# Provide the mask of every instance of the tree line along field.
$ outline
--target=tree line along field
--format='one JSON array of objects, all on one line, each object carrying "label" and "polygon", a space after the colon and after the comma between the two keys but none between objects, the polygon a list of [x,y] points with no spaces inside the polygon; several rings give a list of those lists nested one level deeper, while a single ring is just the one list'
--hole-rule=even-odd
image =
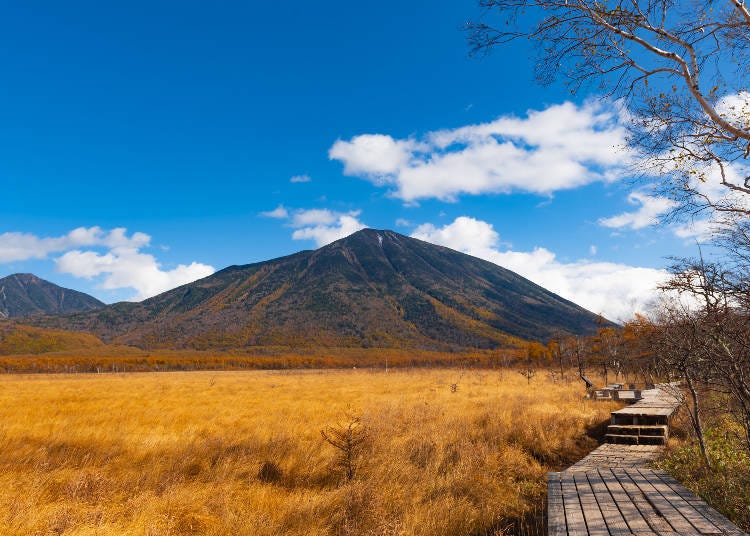
[{"label": "tree line along field", "polygon": [[[429,351],[390,349],[363,349],[341,348],[291,350],[287,348],[264,348],[256,353],[228,352],[163,351],[153,352],[121,347],[123,352],[107,352],[102,355],[90,351],[60,352],[38,355],[0,355],[0,373],[24,374],[43,373],[84,373],[141,372],[204,370],[226,371],[256,369],[288,370],[293,369],[329,369],[366,367],[383,369],[397,367],[475,367],[494,368],[518,362],[524,351],[520,349],[509,349],[501,351],[468,351],[453,353]],[[543,363],[533,362],[536,368]]]},{"label": "tree line along field", "polygon": [[[588,431],[606,420],[614,404],[583,400],[584,388],[540,374],[531,381],[510,370],[404,369],[385,371],[362,370],[147,373],[83,375],[5,375],[0,377],[0,455],[4,461],[0,479],[0,523],[4,534],[344,534],[537,534],[541,527],[546,489],[545,472],[566,466],[597,444]],[[354,423],[355,447],[347,454],[324,439]]]},{"label": "tree line along field", "polygon": [[527,341],[515,340],[513,345],[497,350],[488,350],[460,348],[453,352],[394,347],[390,348],[275,346],[224,349],[220,350],[172,349],[146,349],[123,345],[106,344],[91,334],[47,329],[0,321],[0,373],[56,373],[147,372],[177,370],[222,370],[324,368],[441,366],[474,366],[491,367],[508,364],[526,355]]}]

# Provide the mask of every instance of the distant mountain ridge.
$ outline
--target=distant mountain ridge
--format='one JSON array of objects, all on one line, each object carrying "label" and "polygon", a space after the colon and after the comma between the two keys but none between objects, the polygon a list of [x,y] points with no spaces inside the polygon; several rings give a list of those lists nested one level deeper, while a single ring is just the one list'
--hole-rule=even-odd
[{"label": "distant mountain ridge", "polygon": [[0,318],[16,318],[30,315],[53,314],[65,314],[95,310],[104,307],[104,303],[91,296],[81,292],[61,287],[32,274],[24,273],[18,273],[0,279]]},{"label": "distant mountain ridge", "polygon": [[222,349],[277,345],[308,346],[392,347],[447,350],[473,348],[494,348],[515,344],[520,339],[546,341],[555,333],[586,334],[596,330],[598,316],[510,271],[489,262],[387,230],[365,229],[321,248],[255,264],[231,266],[212,275],[138,303],[120,302],[95,311],[63,316],[31,319],[35,325],[90,332],[106,341],[151,348]]}]

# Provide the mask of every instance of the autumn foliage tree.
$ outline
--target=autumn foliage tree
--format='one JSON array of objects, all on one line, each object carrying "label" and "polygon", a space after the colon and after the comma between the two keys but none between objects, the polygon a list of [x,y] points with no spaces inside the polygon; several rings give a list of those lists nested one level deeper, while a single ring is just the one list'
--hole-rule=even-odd
[{"label": "autumn foliage tree", "polygon": [[623,365],[625,373],[641,379],[644,384],[655,384],[654,349],[650,343],[652,334],[656,326],[651,320],[642,314],[637,314],[623,325],[622,336]]},{"label": "autumn foliage tree", "polygon": [[539,366],[542,365],[548,356],[547,348],[539,342],[531,342],[527,344],[524,359],[524,366],[520,373],[526,378],[528,383],[530,383],[532,378],[536,375],[536,371]]}]

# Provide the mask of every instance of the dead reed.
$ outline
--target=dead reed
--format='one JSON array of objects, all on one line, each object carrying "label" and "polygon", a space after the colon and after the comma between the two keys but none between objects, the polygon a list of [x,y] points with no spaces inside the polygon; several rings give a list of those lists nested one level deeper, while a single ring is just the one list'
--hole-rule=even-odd
[{"label": "dead reed", "polygon": [[[607,418],[611,405],[584,401],[578,385],[556,382],[541,373],[529,383],[519,374],[486,370],[475,371],[402,369],[388,372],[367,370],[286,372],[282,371],[0,376],[0,524],[3,534],[151,534],[339,534],[477,535],[518,533],[533,534],[545,493],[545,471],[561,468],[595,445],[586,431]],[[360,441],[350,455],[349,474],[341,471],[341,452],[320,435],[343,424],[354,414]]]}]

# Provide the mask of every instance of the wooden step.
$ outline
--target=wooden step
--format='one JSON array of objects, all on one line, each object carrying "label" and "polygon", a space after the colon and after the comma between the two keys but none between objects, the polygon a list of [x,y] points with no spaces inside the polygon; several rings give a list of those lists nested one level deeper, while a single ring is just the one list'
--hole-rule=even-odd
[{"label": "wooden step", "polygon": [[609,434],[609,433],[605,435],[605,438],[608,443],[623,444],[630,444],[635,445],[639,444],[639,436],[635,435]]},{"label": "wooden step", "polygon": [[628,425],[641,426],[667,426],[669,423],[669,417],[666,415],[655,414],[662,409],[655,409],[650,408],[642,410],[639,414],[614,412],[611,417],[611,424],[615,425],[630,426]]},{"label": "wooden step", "polygon": [[666,425],[656,425],[652,426],[640,426],[640,436],[655,436],[668,437],[669,433],[669,427]]},{"label": "wooden step", "polygon": [[627,434],[617,434],[609,433],[605,435],[605,439],[608,443],[636,445],[664,445],[667,439],[663,436],[651,436],[645,435],[643,436]]},{"label": "wooden step", "polygon": [[666,437],[662,436],[647,436],[641,435],[643,436],[639,436],[639,445],[666,445]]},{"label": "wooden step", "polygon": [[607,432],[611,434],[624,435],[651,436],[659,436],[668,437],[668,425],[617,425],[609,425]]}]

